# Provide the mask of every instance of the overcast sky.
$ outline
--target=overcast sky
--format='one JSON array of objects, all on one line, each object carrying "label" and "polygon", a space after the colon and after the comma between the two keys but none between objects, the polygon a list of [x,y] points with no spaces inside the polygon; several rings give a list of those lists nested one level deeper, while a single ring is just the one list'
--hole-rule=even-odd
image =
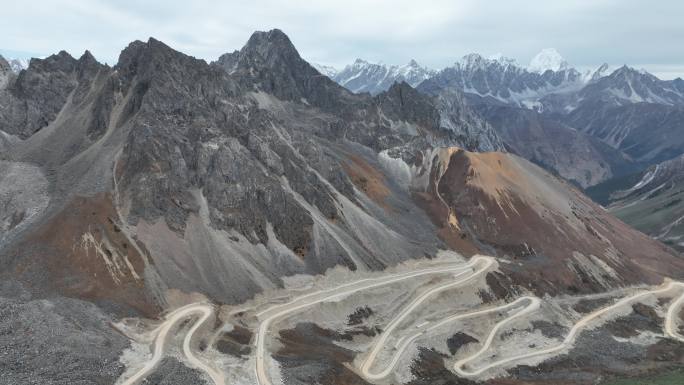
[{"label": "overcast sky", "polygon": [[30,2],[2,0],[0,49],[47,55],[63,49],[78,57],[87,48],[101,61],[114,65],[120,51],[132,40],[145,40],[152,36],[185,53],[211,61],[223,53],[241,48],[254,30],[282,29],[289,36],[304,58],[310,61],[341,67],[358,57],[377,62],[404,64],[413,57],[420,63],[435,68],[447,67],[467,53],[477,52],[486,56],[500,52],[524,65],[542,48],[555,47],[569,63],[580,68],[590,68],[605,62],[617,66],[624,64],[646,69],[664,78],[684,77],[684,1],[680,0],[419,0],[227,0],[221,1],[199,0],[34,0]]}]

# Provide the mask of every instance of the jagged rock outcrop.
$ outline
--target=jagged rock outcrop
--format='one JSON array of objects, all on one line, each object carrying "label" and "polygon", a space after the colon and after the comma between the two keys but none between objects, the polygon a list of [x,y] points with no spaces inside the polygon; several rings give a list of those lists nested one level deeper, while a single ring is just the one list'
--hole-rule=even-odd
[{"label": "jagged rock outcrop", "polygon": [[344,98],[349,92],[338,86],[327,77],[322,75],[312,66],[300,57],[294,46],[286,35],[277,29],[266,32],[255,32],[241,50],[221,56],[214,64],[223,68],[241,82],[250,86],[255,91],[259,91],[271,94],[283,100],[301,102],[305,102],[327,110],[334,108],[336,99]]},{"label": "jagged rock outcrop", "polygon": [[43,128],[53,121],[66,102],[69,95],[79,84],[89,82],[99,69],[103,67],[87,52],[79,59],[75,59],[62,50],[59,54],[53,55],[45,59],[33,59],[28,69],[22,72],[0,92],[0,129],[6,133],[16,135],[22,138],[26,138]]}]

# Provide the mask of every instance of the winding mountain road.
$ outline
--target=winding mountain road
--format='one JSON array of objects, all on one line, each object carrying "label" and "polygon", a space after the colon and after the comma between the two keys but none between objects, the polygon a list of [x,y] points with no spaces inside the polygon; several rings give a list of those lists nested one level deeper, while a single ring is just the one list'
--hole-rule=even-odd
[{"label": "winding mountain road", "polygon": [[[510,303],[498,306],[450,316],[436,322],[422,322],[415,333],[401,338],[395,343],[395,351],[388,365],[381,372],[370,372],[380,351],[387,346],[388,338],[410,314],[429,298],[441,292],[464,284],[495,266],[496,262],[492,257],[475,256],[469,262],[455,265],[444,265],[415,271],[353,281],[339,286],[302,295],[282,304],[272,306],[256,314],[259,323],[254,344],[256,348],[255,372],[258,385],[272,385],[267,370],[266,359],[268,355],[265,347],[271,324],[297,312],[317,304],[337,300],[358,292],[426,275],[454,274],[455,281],[440,285],[424,292],[410,302],[390,321],[358,368],[361,375],[370,381],[380,380],[390,375],[411,343],[417,339],[451,322],[497,312],[506,312],[507,317],[496,323],[479,349],[456,362],[453,367],[455,374],[464,377],[476,377],[491,369],[526,359],[559,353],[573,344],[577,337],[592,321],[621,307],[648,296],[657,296],[676,289],[684,289],[684,283],[669,280],[657,288],[640,292],[622,299],[609,306],[597,310],[583,317],[575,323],[561,343],[555,346],[494,361],[480,367],[472,367],[472,363],[480,358],[494,343],[495,338],[504,326],[538,309],[541,303],[539,297],[523,296]],[[194,334],[214,315],[214,307],[207,303],[195,303],[180,308],[168,314],[162,324],[152,331],[154,338],[154,351],[151,359],[139,371],[118,385],[137,385],[156,368],[164,355],[169,334],[182,320],[199,316],[185,336],[182,349],[189,366],[205,372],[216,385],[225,385],[225,378],[222,372],[202,361],[192,352],[191,345]],[[669,305],[664,324],[665,334],[684,343],[684,337],[679,331],[679,312],[684,304],[684,291]]]},{"label": "winding mountain road", "polygon": [[132,376],[120,383],[120,385],[136,385],[152,372],[157,366],[163,357],[165,350],[165,346],[171,330],[181,321],[189,317],[200,316],[186,335],[183,342],[183,351],[191,367],[203,371],[208,374],[213,381],[215,385],[225,385],[225,379],[222,373],[203,362],[195,356],[190,347],[191,340],[197,331],[214,313],[214,306],[204,303],[195,303],[180,308],[168,314],[162,325],[154,330],[155,336],[153,356],[141,369]]},{"label": "winding mountain road", "polygon": [[[612,305],[602,308],[587,315],[579,320],[571,329],[562,342],[558,345],[553,347],[514,356],[492,362],[476,369],[465,369],[466,365],[480,356],[490,347],[494,337],[502,325],[521,315],[520,313],[498,323],[491,331],[485,343],[479,351],[465,358],[458,361],[454,364],[454,371],[459,375],[463,377],[472,377],[477,376],[490,369],[521,360],[557,353],[566,348],[570,347],[582,329],[586,327],[590,322],[620,307],[647,296],[662,294],[677,288],[684,288],[684,283],[672,281],[668,281],[657,289],[644,291],[622,299]],[[665,324],[665,330],[667,334],[676,339],[684,341],[681,335],[674,330],[675,320],[677,311],[681,306],[684,301],[684,293],[669,306]]]},{"label": "winding mountain road", "polygon": [[[428,298],[438,293],[461,285],[476,277],[494,265],[494,260],[490,258],[476,258],[468,264],[472,266],[481,265],[475,270],[462,279],[436,287],[424,293],[415,299],[404,308],[387,326],[383,331],[378,339],[374,343],[373,347],[360,367],[363,376],[372,380],[384,378],[389,374],[398,360],[399,356],[403,349],[401,347],[395,356],[393,363],[389,365],[387,369],[378,374],[374,374],[370,373],[370,368],[374,362],[377,355],[386,344],[387,340],[391,334],[403,320]],[[409,344],[410,340],[404,342],[403,348]],[[461,273],[454,278],[458,278],[466,273]]]},{"label": "winding mountain road", "polygon": [[[502,311],[508,308],[513,308],[520,305],[521,302],[529,301],[530,303],[517,313],[512,316],[507,318],[496,326],[500,326],[514,319],[537,309],[540,305],[540,301],[537,297],[524,296],[510,303],[495,307],[452,316],[446,318],[421,331],[401,340],[401,344],[397,348],[392,359],[388,365],[382,372],[376,373],[371,373],[370,369],[376,357],[377,352],[374,347],[373,354],[368,356],[360,368],[363,376],[369,380],[378,380],[386,377],[392,372],[407,348],[413,341],[424,335],[449,323],[459,320]],[[376,344],[377,350],[383,346]]]},{"label": "winding mountain road", "polygon": [[[669,307],[665,320],[665,331],[670,337],[684,343],[684,336],[678,331],[679,327],[676,320],[680,318],[678,314],[684,304],[684,291],[677,299],[673,301]],[[684,283],[680,282],[674,282],[673,284],[677,285],[680,287],[684,288]]]},{"label": "winding mountain road", "polygon": [[[299,297],[285,304],[274,306],[257,314],[259,318],[264,317],[259,326],[255,341],[256,351],[256,360],[255,371],[258,385],[272,385],[266,369],[266,354],[265,343],[269,328],[272,322],[319,303],[339,299],[357,292],[370,289],[416,277],[433,274],[458,273],[457,277],[467,270],[472,270],[474,266],[484,265],[488,267],[495,263],[494,258],[482,256],[475,256],[467,263],[449,267],[445,266],[404,273],[395,274],[383,277],[359,280],[330,289],[312,293]],[[478,269],[459,283],[465,282],[482,271],[482,269]],[[399,317],[405,317],[407,313],[402,312]]]}]

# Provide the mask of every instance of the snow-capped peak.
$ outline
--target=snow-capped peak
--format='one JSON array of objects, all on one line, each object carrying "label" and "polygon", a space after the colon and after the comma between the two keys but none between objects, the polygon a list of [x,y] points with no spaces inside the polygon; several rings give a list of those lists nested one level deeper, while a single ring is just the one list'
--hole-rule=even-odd
[{"label": "snow-capped peak", "polygon": [[27,69],[29,65],[29,59],[23,58],[15,59],[17,58],[7,58],[7,62],[9,63],[10,67],[14,73],[18,73],[22,70]]},{"label": "snow-capped peak", "polygon": [[504,56],[502,53],[496,53],[489,56],[488,60],[500,63],[501,65],[508,66],[506,65],[518,66],[517,62],[515,59]]},{"label": "snow-capped peak", "polygon": [[566,69],[568,68],[568,64],[556,49],[552,48],[545,48],[538,53],[530,62],[527,70],[534,72],[543,73],[548,70],[551,70],[555,72]]},{"label": "snow-capped peak", "polygon": [[404,81],[414,87],[423,81],[434,75],[436,71],[424,67],[414,60],[410,60],[406,65],[388,65],[381,63],[372,63],[362,59],[356,59],[353,64],[347,66],[336,74],[332,79],[341,85],[354,92],[369,92],[373,95],[388,89],[393,83]]},{"label": "snow-capped peak", "polygon": [[482,67],[486,64],[487,60],[479,54],[475,53],[471,53],[466,55],[462,57],[462,63],[468,68],[475,68]]},{"label": "snow-capped peak", "polygon": [[322,74],[327,76],[330,78],[334,78],[332,77],[336,76],[339,71],[335,68],[331,66],[321,64],[317,63],[311,63],[313,67],[317,70]]},{"label": "snow-capped peak", "polygon": [[366,66],[370,64],[369,62],[360,58],[358,58],[354,61],[353,66],[359,67]]}]

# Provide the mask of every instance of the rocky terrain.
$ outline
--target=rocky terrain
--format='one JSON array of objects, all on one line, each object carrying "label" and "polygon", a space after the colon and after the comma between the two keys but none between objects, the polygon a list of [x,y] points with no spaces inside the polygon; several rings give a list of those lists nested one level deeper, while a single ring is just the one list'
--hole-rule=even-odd
[{"label": "rocky terrain", "polygon": [[[414,311],[429,295],[457,287],[447,282],[462,275],[465,286],[429,305],[442,310],[501,306],[523,295],[549,299],[539,320],[568,326],[579,319],[578,314],[553,307],[564,296],[594,295],[629,287],[623,294],[684,277],[684,260],[672,250],[620,222],[570,184],[506,149],[534,158],[543,152],[524,153],[521,138],[517,148],[505,142],[515,136],[486,122],[461,91],[451,87],[421,93],[403,80],[374,95],[348,91],[302,59],[283,31],[255,32],[243,47],[210,64],[177,51],[153,38],[128,44],[113,67],[98,63],[87,50],[78,60],[65,52],[33,61],[17,75],[0,59],[0,282],[2,345],[0,372],[11,383],[121,383],[152,357],[153,336],[171,330],[168,352],[149,381],[169,383],[224,377],[237,383],[255,383],[274,376],[286,383],[363,383],[368,379],[346,366],[395,320],[417,322]],[[583,137],[574,136],[577,146],[594,150],[604,168],[591,166],[591,174],[572,178],[567,163],[591,163],[581,156],[569,156],[551,165],[566,177],[588,185],[614,172],[624,159]],[[299,293],[322,300],[301,305],[304,312],[267,333],[268,322],[279,321],[279,306]],[[548,71],[528,76],[542,88],[576,81],[570,71],[561,76]],[[410,354],[395,378],[403,384],[426,379],[410,374],[412,358],[437,360],[428,354]],[[468,327],[476,341],[486,341],[488,331],[506,317],[494,316]],[[190,303],[206,318],[175,319],[172,311]],[[663,294],[668,301],[656,306],[656,316],[675,308],[675,291]],[[553,342],[533,328],[522,333],[522,341]],[[220,377],[197,365],[192,351],[220,369]],[[508,367],[480,378],[491,382],[511,374]],[[353,326],[346,323],[363,305],[369,308]],[[443,341],[436,337],[425,347],[443,347],[453,331]],[[281,342],[263,343],[264,337],[278,334]],[[416,276],[424,268],[441,277]],[[281,366],[260,373],[260,365],[271,368],[275,359]],[[405,334],[423,324],[397,328]],[[532,127],[535,117],[525,117],[524,127]],[[214,348],[218,340],[229,340],[220,349]],[[620,368],[629,374],[628,363],[621,361]],[[471,67],[486,65],[473,58]],[[663,339],[678,335],[666,330]]]},{"label": "rocky terrain", "polygon": [[508,150],[583,188],[595,185],[607,180],[634,172],[640,167],[627,155],[592,136],[581,132],[554,118],[532,110],[499,104],[491,104],[474,97],[469,97],[469,104],[485,121],[491,125],[504,142]]},{"label": "rocky terrain", "polygon": [[641,231],[681,251],[683,237],[681,221],[684,214],[684,207],[682,203],[682,197],[684,177],[684,158],[680,156],[674,159],[663,162],[651,167],[639,175],[637,182],[624,189],[619,189],[610,194],[606,203],[610,212]]},{"label": "rocky terrain", "polygon": [[[527,282],[526,286],[540,293],[599,291],[634,280],[634,272],[643,280],[653,272],[679,271],[682,261],[663,246],[615,219],[570,185],[544,172],[540,168],[525,160],[509,154],[497,153],[472,153],[461,150],[440,150],[440,166],[432,169],[433,184],[418,197],[428,212],[441,229],[443,238],[455,249],[487,250],[491,254],[504,256],[520,263],[520,269],[514,264],[501,267],[512,277],[523,275],[517,281]],[[657,274],[652,276],[654,284],[660,280]]]}]

